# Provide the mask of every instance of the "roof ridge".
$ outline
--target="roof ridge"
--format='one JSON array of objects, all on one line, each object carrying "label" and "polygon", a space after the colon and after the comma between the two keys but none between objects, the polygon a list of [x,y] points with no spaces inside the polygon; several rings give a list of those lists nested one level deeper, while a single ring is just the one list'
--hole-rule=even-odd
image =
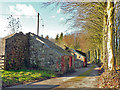
[{"label": "roof ridge", "polygon": [[[44,45],[45,45],[49,48],[56,51],[58,53],[62,55],[65,54],[66,55],[70,55],[70,53],[69,53],[63,49],[62,48],[51,41],[47,39],[41,37],[33,33],[30,34],[37,36],[40,40],[41,40]],[[43,42],[44,42],[45,43],[43,43]]]}]

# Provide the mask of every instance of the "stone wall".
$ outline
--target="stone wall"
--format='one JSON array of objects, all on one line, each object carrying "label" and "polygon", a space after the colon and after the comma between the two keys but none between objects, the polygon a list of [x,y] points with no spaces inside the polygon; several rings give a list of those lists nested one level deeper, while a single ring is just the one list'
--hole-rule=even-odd
[{"label": "stone wall", "polygon": [[75,64],[74,60],[75,62],[74,58],[75,59],[73,55],[72,58],[72,66],[70,68],[70,56],[64,56],[64,60],[65,60],[64,64],[65,64],[64,68],[64,72],[67,72],[74,71],[75,67],[74,64],[75,66],[74,62]]},{"label": "stone wall", "polygon": [[75,68],[78,68],[83,67],[83,56],[79,54],[76,52],[74,52],[76,56],[75,64]]},{"label": "stone wall", "polygon": [[83,61],[79,60],[81,59],[76,59],[75,62],[75,68],[78,68],[83,67]]},{"label": "stone wall", "polygon": [[25,67],[26,62],[28,65],[27,61],[28,63],[27,59],[28,61],[28,55],[27,51],[28,53],[27,49],[28,51],[27,45],[28,47],[28,40],[26,35],[25,35],[21,32],[22,33],[17,33],[9,38],[6,39],[5,42],[6,40],[5,49],[5,69],[9,70],[10,69],[14,69],[14,70],[26,68]]},{"label": "stone wall", "polygon": [[[64,64],[65,64],[64,68],[64,72],[66,72],[70,71],[71,68],[69,68],[69,55],[65,55],[65,54],[60,52],[62,51],[60,48],[56,50],[55,48],[58,48],[58,46],[53,44],[52,42],[48,40],[41,37],[39,37],[31,33],[29,33],[29,46],[30,56],[29,54],[30,58],[30,63],[32,68],[44,69],[53,71],[60,72],[62,71],[62,56],[63,56],[65,61]],[[63,50],[65,53],[66,51]],[[72,69],[74,67],[73,65]]]},{"label": "stone wall", "polygon": [[[14,70],[27,68],[28,69],[40,69],[49,70],[57,72],[63,72],[63,73],[70,71],[74,69],[74,59],[73,57],[72,63],[72,67],[69,67],[69,59],[72,55],[67,52],[58,46],[56,45],[52,42],[48,40],[38,36],[32,33],[28,33],[25,35],[21,32],[22,33],[17,33],[10,37],[6,39],[5,40],[5,69],[9,70],[12,69]],[[63,63],[63,59],[64,57],[64,61]],[[64,62],[64,66],[63,64]],[[63,71],[64,68],[64,72]]]},{"label": "stone wall", "polygon": [[[43,42],[37,37],[31,34],[29,36],[29,42],[30,48],[29,46],[30,56],[30,63],[32,68],[43,68],[49,70],[56,71],[60,71],[61,67],[61,56],[56,52],[50,48]],[[59,68],[56,68],[56,65],[58,62]]]}]

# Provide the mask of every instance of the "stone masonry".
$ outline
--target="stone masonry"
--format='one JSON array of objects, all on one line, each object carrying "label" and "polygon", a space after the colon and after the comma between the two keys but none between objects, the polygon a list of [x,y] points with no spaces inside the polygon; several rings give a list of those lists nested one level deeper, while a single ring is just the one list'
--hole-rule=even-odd
[{"label": "stone masonry", "polygon": [[5,50],[5,69],[9,70],[10,69],[14,69],[15,70],[25,68],[25,63],[26,65],[25,60],[27,63],[28,57],[27,52],[27,48],[28,42],[27,44],[28,41],[26,36],[21,32],[22,33],[17,33],[15,34],[11,37],[6,39]]},{"label": "stone masonry", "polygon": [[61,73],[60,72],[64,73],[69,71],[74,70],[74,59],[75,59],[71,54],[64,50],[60,47],[55,44],[47,39],[45,39],[36,35],[32,33],[28,33],[25,35],[21,32],[19,33],[17,33],[8,38],[5,39],[5,69],[9,70],[11,69],[15,70],[20,69],[26,69],[24,68],[31,69],[42,69],[49,70],[57,72]]},{"label": "stone masonry", "polygon": [[29,49],[30,53],[29,52],[30,56],[29,54],[30,58],[30,63],[33,68],[39,68],[49,70],[60,72],[61,72],[62,66],[61,68],[62,64],[61,66],[62,59],[61,58],[63,55],[66,62],[65,63],[65,70],[66,72],[69,71],[69,68],[66,68],[70,66],[66,64],[68,63],[69,65],[69,56],[73,56],[72,55],[56,45],[52,42],[48,40],[41,37],[39,37],[36,35],[32,33],[29,33],[29,45],[30,45]]}]

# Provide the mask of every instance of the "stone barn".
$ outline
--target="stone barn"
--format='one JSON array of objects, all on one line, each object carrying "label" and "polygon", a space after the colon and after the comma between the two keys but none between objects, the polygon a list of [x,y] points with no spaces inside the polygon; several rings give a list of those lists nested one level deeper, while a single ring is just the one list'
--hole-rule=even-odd
[{"label": "stone barn", "polygon": [[82,62],[83,60],[83,67],[86,67],[87,65],[87,58],[86,53],[83,52],[78,50],[73,50],[76,55],[77,55],[77,59],[81,60]]},{"label": "stone barn", "polygon": [[3,40],[4,43],[3,46],[4,47],[3,52],[5,52],[5,59],[4,68],[7,70],[13,69],[14,70],[23,69],[23,68],[25,69],[28,64],[29,66],[29,62],[28,49],[28,39],[26,35],[25,36],[22,32],[20,33],[15,33],[9,36],[10,37],[5,37]]},{"label": "stone barn", "polygon": [[47,39],[40,37],[32,33],[29,33],[29,49],[30,53],[29,54],[30,58],[30,62],[31,66],[35,67],[39,67],[44,69],[60,72],[68,72],[72,70],[74,70],[74,56],[71,55],[71,54],[64,50],[60,47],[55,44]]},{"label": "stone barn", "polygon": [[13,70],[22,69],[39,69],[50,70],[55,72],[62,73],[62,74],[70,71],[74,70],[75,66],[74,65],[75,60],[74,56],[70,53],[64,50],[63,49],[47,39],[40,37],[32,33],[27,33],[25,36],[21,31],[20,33],[16,33],[7,38],[4,39],[5,44],[5,69],[15,69]]},{"label": "stone barn", "polygon": [[85,53],[81,51],[72,49],[68,47],[65,45],[64,46],[66,51],[70,52],[71,54],[75,56],[76,60],[75,58],[75,68],[78,68],[87,66],[87,58]]}]

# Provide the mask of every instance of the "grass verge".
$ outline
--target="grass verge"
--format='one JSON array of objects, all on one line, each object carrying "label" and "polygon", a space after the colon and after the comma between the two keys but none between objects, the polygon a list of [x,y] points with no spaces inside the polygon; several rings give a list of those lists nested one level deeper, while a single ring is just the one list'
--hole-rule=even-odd
[{"label": "grass verge", "polygon": [[56,74],[50,71],[46,71],[36,70],[26,70],[20,69],[22,70],[8,70],[10,71],[4,70],[0,70],[2,73],[2,87],[5,87],[14,85],[23,84],[24,83],[33,81],[38,80],[42,80],[53,77],[56,77]]}]

